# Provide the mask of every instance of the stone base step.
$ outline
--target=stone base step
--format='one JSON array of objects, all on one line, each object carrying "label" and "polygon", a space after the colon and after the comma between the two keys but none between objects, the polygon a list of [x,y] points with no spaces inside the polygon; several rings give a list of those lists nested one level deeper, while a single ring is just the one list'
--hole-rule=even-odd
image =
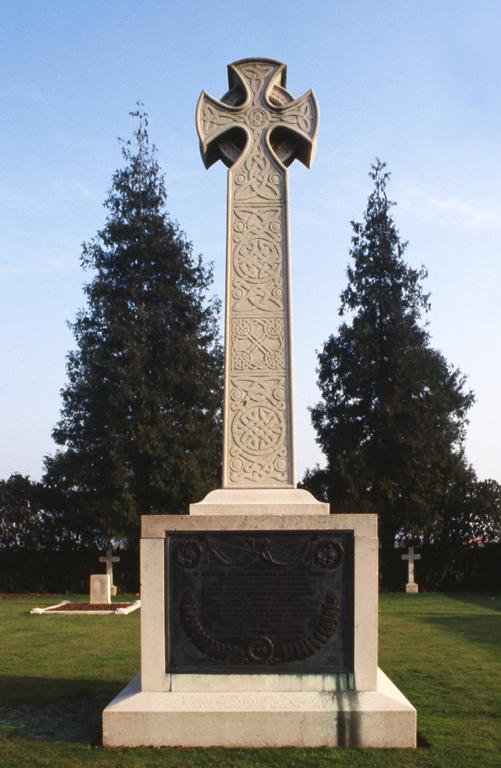
[{"label": "stone base step", "polygon": [[141,691],[139,675],[103,711],[103,742],[105,747],[232,747],[236,748],[283,747],[416,747],[416,710],[382,671],[378,670],[377,691],[315,692],[309,691],[287,692],[282,691],[252,692],[151,692]]}]

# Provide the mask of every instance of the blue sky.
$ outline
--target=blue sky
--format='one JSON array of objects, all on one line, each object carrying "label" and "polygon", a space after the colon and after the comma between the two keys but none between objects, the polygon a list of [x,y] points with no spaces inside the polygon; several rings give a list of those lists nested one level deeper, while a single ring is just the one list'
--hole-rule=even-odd
[{"label": "blue sky", "polygon": [[306,408],[317,401],[315,352],[338,326],[339,295],[345,284],[351,220],[361,218],[370,189],[368,170],[376,155],[386,160],[392,172],[390,195],[398,204],[394,214],[403,240],[408,240],[407,261],[428,267],[432,307],[429,317],[433,345],[466,374],[477,399],[470,415],[466,452],[480,476],[501,479],[501,407],[499,402],[501,313],[501,56],[501,4],[496,0],[358,0],[246,2],[131,0],[6,0],[0,8],[0,57],[3,116],[0,125],[0,478],[17,471],[39,478],[44,455],[55,450],[49,434],[59,415],[61,389],[65,380],[65,355],[74,342],[66,324],[83,304],[82,285],[86,278],[79,265],[80,247],[104,222],[103,202],[114,170],[121,162],[117,136],[129,136],[132,126],[128,113],[140,97],[150,115],[150,128],[167,181],[169,211],[206,259],[215,261],[215,291],[222,296],[224,286],[226,171],[220,164],[206,171],[201,162],[194,126],[195,103],[202,88],[218,98],[227,89],[226,64],[242,57],[267,56],[288,64],[288,88],[296,97],[312,86],[319,99],[321,118],[317,159],[309,171],[296,162],[290,169],[298,475],[320,458]]}]

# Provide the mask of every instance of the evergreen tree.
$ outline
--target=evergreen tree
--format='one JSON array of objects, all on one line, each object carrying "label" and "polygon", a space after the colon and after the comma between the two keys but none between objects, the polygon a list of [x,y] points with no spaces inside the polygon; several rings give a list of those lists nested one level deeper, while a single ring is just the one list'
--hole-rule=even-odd
[{"label": "evergreen tree", "polygon": [[67,383],[62,392],[62,415],[52,434],[60,449],[46,461],[45,487],[59,495],[59,503],[66,511],[68,529],[80,532],[79,540],[103,543],[114,537],[136,538],[139,514],[186,512],[188,503],[198,500],[219,482],[221,449],[222,353],[217,326],[219,303],[206,297],[212,281],[212,271],[193,255],[190,242],[167,214],[165,182],[156,158],[156,147],[149,142],[147,115],[139,108],[130,115],[139,121],[132,140],[121,141],[124,166],[115,172],[105,205],[107,216],[105,225],[91,241],[83,244],[82,267],[92,271],[92,278],[84,288],[87,304],[72,325],[77,347],[67,357]]},{"label": "evergreen tree", "polygon": [[0,549],[14,550],[19,549],[37,549],[44,541],[44,532],[39,520],[41,516],[36,491],[36,485],[31,482],[29,476],[24,476],[19,473],[14,473],[6,480],[0,480]]},{"label": "evergreen tree", "polygon": [[393,547],[396,535],[404,533],[408,541],[430,531],[457,476],[467,471],[463,451],[466,414],[473,401],[473,394],[465,390],[465,379],[460,371],[450,366],[440,352],[432,348],[422,317],[429,309],[429,298],[421,286],[427,271],[411,269],[404,261],[405,244],[401,241],[391,214],[392,203],[386,193],[389,174],[378,159],[370,172],[374,185],[362,223],[352,222],[351,264],[347,270],[348,284],[341,296],[340,316],[348,316],[335,335],[330,336],[319,355],[318,382],[323,398],[311,411],[318,442],[326,456],[327,467],[306,472],[303,485],[330,501],[334,511],[378,512],[383,553]]}]

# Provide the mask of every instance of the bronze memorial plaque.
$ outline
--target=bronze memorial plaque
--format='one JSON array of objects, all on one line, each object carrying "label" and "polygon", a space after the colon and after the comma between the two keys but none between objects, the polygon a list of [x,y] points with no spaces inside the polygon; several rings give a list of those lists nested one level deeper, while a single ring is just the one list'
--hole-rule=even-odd
[{"label": "bronze memorial plaque", "polygon": [[283,673],[338,673],[353,671],[353,535],[347,532],[311,531],[279,532],[275,531],[173,533],[166,536],[166,668],[168,672]]}]

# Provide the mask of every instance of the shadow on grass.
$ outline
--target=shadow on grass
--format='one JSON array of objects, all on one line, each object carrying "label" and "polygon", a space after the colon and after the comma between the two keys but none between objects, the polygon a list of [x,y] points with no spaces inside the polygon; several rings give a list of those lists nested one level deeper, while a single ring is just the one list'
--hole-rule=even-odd
[{"label": "shadow on grass", "polygon": [[492,590],[491,592],[449,592],[443,593],[446,598],[460,602],[476,606],[478,608],[501,612],[501,592]]},{"label": "shadow on grass", "polygon": [[0,725],[9,727],[13,729],[12,737],[20,736],[26,738],[66,742],[81,742],[94,745],[101,744],[101,715],[104,708],[125,684],[123,683],[96,680],[47,678],[27,678],[0,676]]},{"label": "shadow on grass", "polygon": [[475,616],[426,616],[425,622],[454,635],[458,638],[463,638],[472,643],[486,648],[493,651],[498,657],[499,653],[499,639],[501,636],[501,615],[484,615]]}]

